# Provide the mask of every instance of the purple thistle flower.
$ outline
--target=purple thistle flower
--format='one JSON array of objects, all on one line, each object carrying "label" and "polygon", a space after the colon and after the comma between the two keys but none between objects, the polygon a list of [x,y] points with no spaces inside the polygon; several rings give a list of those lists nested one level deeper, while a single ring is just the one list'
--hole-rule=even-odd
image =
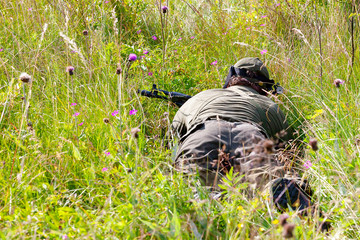
[{"label": "purple thistle flower", "polygon": [[109,156],[112,154],[109,152],[105,152],[106,155]]},{"label": "purple thistle flower", "polygon": [[280,3],[278,3],[277,5],[276,3],[276,7],[280,6]]},{"label": "purple thistle flower", "polygon": [[190,39],[194,39],[195,37],[196,36],[191,36]]},{"label": "purple thistle flower", "polygon": [[335,79],[333,83],[337,88],[341,87],[339,86],[345,83],[345,81],[340,79]]},{"label": "purple thistle flower", "polygon": [[133,109],[129,111],[129,115],[135,115],[136,114],[138,110],[134,109]]},{"label": "purple thistle flower", "polygon": [[266,49],[263,49],[260,53],[263,55],[264,54],[268,52]]},{"label": "purple thistle flower", "polygon": [[262,16],[260,17],[262,18],[266,18],[268,16],[266,15]]},{"label": "purple thistle flower", "polygon": [[3,50],[3,48],[1,48],[0,51],[1,53]]},{"label": "purple thistle flower", "polygon": [[116,110],[112,113],[112,116],[117,116],[115,115],[119,114],[119,112],[120,111]]},{"label": "purple thistle flower", "polygon": [[105,1],[105,3],[109,3],[109,1]]},{"label": "purple thistle flower", "polygon": [[78,126],[82,126],[84,123],[85,122],[80,122],[82,123],[78,124]]},{"label": "purple thistle flower", "polygon": [[137,58],[136,54],[131,53],[129,56],[129,61],[136,61],[137,59]]},{"label": "purple thistle flower", "polygon": [[217,64],[218,63],[216,59],[215,61],[210,64],[214,66],[217,65]]},{"label": "purple thistle flower", "polygon": [[76,106],[78,104],[76,103],[71,103],[71,106]]},{"label": "purple thistle flower", "polygon": [[265,26],[267,24],[263,23],[265,24],[261,24],[260,26]]},{"label": "purple thistle flower", "polygon": [[312,165],[311,161],[306,161],[303,166],[307,169],[310,169],[308,168],[312,167]]},{"label": "purple thistle flower", "polygon": [[148,50],[144,50],[143,53],[144,54],[148,54],[150,52]]},{"label": "purple thistle flower", "polygon": [[182,39],[181,36],[178,40],[179,41],[183,40]]},{"label": "purple thistle flower", "polygon": [[73,75],[74,73],[74,67],[73,66],[69,66],[65,68],[67,69],[65,70],[70,74],[68,75]]},{"label": "purple thistle flower", "polygon": [[152,76],[154,74],[152,72],[148,72],[148,76]]},{"label": "purple thistle flower", "polygon": [[250,30],[250,27],[247,27],[246,30]]},{"label": "purple thistle flower", "polygon": [[75,117],[79,116],[81,114],[78,112],[76,112],[72,115]]},{"label": "purple thistle flower", "polygon": [[109,168],[106,167],[102,168],[103,173],[104,172],[109,170],[107,169]]},{"label": "purple thistle flower", "polygon": [[153,40],[157,40],[157,38],[155,35],[153,36],[152,37]]},{"label": "purple thistle flower", "polygon": [[141,32],[141,30],[139,30],[135,33],[140,34]]},{"label": "purple thistle flower", "polygon": [[168,7],[166,6],[162,6],[162,8],[161,8],[163,13],[165,14],[168,10]]},{"label": "purple thistle flower", "polygon": [[33,8],[31,7],[27,10],[32,11]]}]

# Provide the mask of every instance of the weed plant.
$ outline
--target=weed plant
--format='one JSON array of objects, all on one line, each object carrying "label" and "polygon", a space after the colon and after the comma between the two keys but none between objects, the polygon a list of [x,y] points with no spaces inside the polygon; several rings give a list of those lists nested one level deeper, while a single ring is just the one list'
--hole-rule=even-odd
[{"label": "weed plant", "polygon": [[[271,1],[267,0],[239,1],[211,1],[177,0],[169,1],[141,0],[52,1],[38,0],[10,1],[0,0],[0,237],[4,239],[281,239],[283,230],[278,221],[280,214],[274,207],[268,193],[262,193],[250,200],[241,190],[247,185],[232,186],[234,177],[230,174],[225,197],[221,200],[212,199],[196,178],[187,178],[174,171],[172,155],[177,143],[169,133],[170,122],[178,109],[168,102],[140,97],[137,93],[138,88],[150,90],[154,82],[159,88],[193,95],[203,90],[222,86],[229,67],[243,57],[251,56],[261,58],[269,68],[271,76],[285,88],[285,94],[273,98],[288,115],[289,121],[298,133],[297,139],[302,143],[304,151],[300,165],[305,164],[300,170],[303,177],[308,179],[315,193],[313,202],[331,222],[332,228],[327,234],[319,230],[320,217],[298,217],[295,211],[289,211],[289,221],[295,224],[294,235],[296,239],[359,239],[359,209],[360,123],[359,42],[359,1],[320,0],[316,1]],[[314,151],[307,145],[311,137],[317,139],[318,151]],[[20,81],[19,76],[24,72],[31,76],[31,81]],[[129,61],[129,54],[136,54],[136,60]],[[163,6],[169,7],[164,14]],[[338,88],[333,84],[338,79]]]}]

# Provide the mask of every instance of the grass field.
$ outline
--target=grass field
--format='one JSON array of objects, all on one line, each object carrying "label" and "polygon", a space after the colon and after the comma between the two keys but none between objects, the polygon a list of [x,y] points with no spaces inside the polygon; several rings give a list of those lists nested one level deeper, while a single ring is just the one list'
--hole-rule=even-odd
[{"label": "grass field", "polygon": [[[278,221],[280,215],[266,192],[251,200],[241,192],[240,187],[228,186],[224,199],[217,201],[212,199],[196,178],[187,179],[173,169],[172,154],[177,141],[169,135],[169,127],[177,108],[165,101],[140,97],[137,93],[138,89],[151,89],[153,82],[162,89],[193,95],[205,89],[221,87],[230,66],[243,57],[251,56],[261,58],[269,69],[271,77],[285,87],[285,93],[275,98],[298,133],[298,141],[302,142],[304,153],[301,164],[312,162],[310,168],[303,167],[302,175],[308,179],[315,193],[313,201],[331,223],[333,229],[326,233],[318,230],[319,217],[301,217],[290,211],[288,221],[295,224],[294,239],[358,239],[360,230],[360,164],[359,1],[311,0],[272,1],[268,0],[175,0],[171,1],[139,0],[78,0],[54,1],[38,0],[8,1],[0,0],[0,191],[0,239],[283,239],[283,230]],[[308,147],[309,138],[317,138],[319,150],[315,152]],[[137,61],[129,61],[129,54],[136,54]],[[337,79],[344,81],[338,88],[333,83]],[[169,8],[165,14],[160,8],[165,5]],[[195,200],[195,190],[200,198]]]}]

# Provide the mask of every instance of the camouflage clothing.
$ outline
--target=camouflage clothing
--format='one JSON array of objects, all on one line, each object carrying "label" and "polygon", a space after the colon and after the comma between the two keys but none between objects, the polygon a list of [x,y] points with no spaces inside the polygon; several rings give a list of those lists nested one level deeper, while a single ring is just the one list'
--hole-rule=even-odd
[{"label": "camouflage clothing", "polygon": [[[207,186],[213,186],[216,190],[219,182],[230,168],[244,176],[243,180],[249,183],[252,190],[260,188],[272,178],[283,175],[282,168],[273,155],[268,154],[269,150],[264,145],[268,138],[275,138],[277,134],[289,128],[284,115],[277,105],[267,97],[259,94],[250,87],[240,86],[233,86],[225,89],[213,89],[204,91],[189,99],[179,110],[174,118],[172,125],[174,132],[178,135],[180,142],[175,161],[176,168],[185,173],[194,173],[199,172],[199,176]],[[286,141],[289,136],[285,136]]]}]

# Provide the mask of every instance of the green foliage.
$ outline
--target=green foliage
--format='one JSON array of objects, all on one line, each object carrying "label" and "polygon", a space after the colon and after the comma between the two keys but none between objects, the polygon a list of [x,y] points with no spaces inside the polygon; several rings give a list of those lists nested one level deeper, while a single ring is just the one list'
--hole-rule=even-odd
[{"label": "green foliage", "polygon": [[[326,234],[317,230],[320,219],[329,218],[333,229],[329,234],[330,238],[359,238],[359,169],[360,165],[359,148],[360,90],[359,81],[358,15],[351,1],[284,1],[279,4],[265,0],[243,1],[168,1],[169,12],[163,15],[158,1],[139,0],[109,1],[8,1],[0,0],[0,175],[0,239],[38,238],[43,239],[220,239],[281,239],[282,228],[277,220],[280,214],[275,209],[267,193],[259,193],[253,198],[246,193],[247,183],[241,183],[241,177],[230,171],[221,186],[224,190],[222,199],[212,199],[196,177],[184,176],[173,169],[172,153],[176,144],[169,132],[169,126],[177,109],[163,101],[138,97],[137,89],[150,89],[154,82],[159,87],[192,95],[209,88],[221,88],[229,67],[244,56],[259,56],[268,66],[271,76],[286,89],[286,93],[274,99],[287,114],[292,127],[298,132],[297,139],[304,151],[300,166],[307,161],[313,162],[310,169],[300,169],[315,191],[313,202],[322,209],[325,217],[300,217],[289,211],[289,222],[297,224],[294,233],[297,239],[324,239]],[[315,153],[307,145],[311,136],[318,139],[319,150]],[[32,76],[32,83],[23,83],[18,79],[21,72],[26,72]],[[332,83],[337,77],[346,81],[337,89]],[[130,53],[135,53],[139,59],[133,63],[127,60]],[[71,77],[65,70],[70,65],[76,67]],[[24,100],[24,90],[30,107],[27,115]],[[122,67],[122,74],[116,75],[116,67]],[[133,109],[138,110],[134,116],[128,113]],[[353,36],[351,32],[351,20],[354,24]],[[135,137],[134,128],[141,129]],[[354,50],[350,43],[355,38]]]}]

